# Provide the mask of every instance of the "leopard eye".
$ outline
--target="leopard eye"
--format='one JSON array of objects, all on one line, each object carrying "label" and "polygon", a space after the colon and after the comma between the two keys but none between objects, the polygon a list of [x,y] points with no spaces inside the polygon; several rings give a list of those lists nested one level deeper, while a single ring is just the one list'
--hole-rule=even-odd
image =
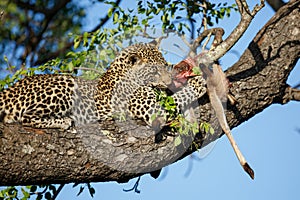
[{"label": "leopard eye", "polygon": [[134,65],[135,64],[138,62],[139,58],[138,56],[134,55],[129,58],[130,64]]}]

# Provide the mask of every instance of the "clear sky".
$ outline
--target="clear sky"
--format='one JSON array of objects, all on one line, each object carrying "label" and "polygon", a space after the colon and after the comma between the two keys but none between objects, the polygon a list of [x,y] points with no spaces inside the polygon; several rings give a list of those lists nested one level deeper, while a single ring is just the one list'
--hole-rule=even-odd
[{"label": "clear sky", "polygon": [[[123,192],[123,189],[130,189],[134,184],[136,179],[131,180],[129,183],[119,184],[115,182],[103,183],[94,183],[92,184],[96,191],[94,199],[138,200],[169,199],[217,199],[244,199],[255,200],[264,199],[299,199],[300,195],[300,158],[299,154],[300,150],[300,102],[291,102],[286,105],[273,105],[268,108],[240,126],[233,129],[234,136],[241,149],[251,166],[255,171],[255,180],[251,180],[245,172],[241,168],[229,143],[226,137],[219,139],[215,146],[207,156],[200,160],[188,157],[165,168],[162,173],[161,177],[156,180],[147,175],[142,176],[139,187],[142,193],[138,194],[133,192]],[[253,21],[249,29],[238,43],[233,49],[241,55],[255,35],[274,14],[267,4]],[[99,15],[104,9],[100,7],[91,7],[89,13],[89,20],[87,26],[87,30],[98,22]],[[236,12],[230,19],[222,21],[219,25],[224,28],[228,35],[238,22],[239,17]],[[79,188],[72,189],[72,183],[63,190],[57,199],[74,199]],[[230,52],[220,60],[224,69],[229,67],[238,60],[238,56]],[[300,67],[299,62],[291,74],[287,82],[293,86],[300,82]],[[77,199],[89,199],[90,197],[86,189]],[[133,0],[123,2],[122,6],[128,5],[133,6]],[[259,0],[257,0],[247,0],[252,5]],[[189,175],[184,176],[191,166],[192,168]],[[195,153],[193,157],[199,157],[199,153]]]}]

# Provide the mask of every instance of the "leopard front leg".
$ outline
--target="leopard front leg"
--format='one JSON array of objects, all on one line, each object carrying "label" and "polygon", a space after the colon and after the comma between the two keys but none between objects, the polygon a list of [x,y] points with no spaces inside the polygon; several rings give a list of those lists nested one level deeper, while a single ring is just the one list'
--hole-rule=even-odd
[{"label": "leopard front leg", "polygon": [[[159,99],[158,94],[153,88],[149,87],[139,87],[131,96],[129,102],[128,109],[133,118],[141,119],[153,128],[156,132],[160,131],[163,127],[177,115],[181,113],[185,116],[189,109],[192,103],[203,96],[206,92],[205,82],[202,77],[198,76],[193,78],[189,80],[188,85],[184,87],[180,90],[171,96],[173,99],[175,107],[171,115],[169,108],[165,107]],[[191,119],[191,122],[195,121],[195,119]]]},{"label": "leopard front leg", "polygon": [[[129,104],[128,107],[129,111],[133,118],[140,119],[141,119],[145,122],[152,127],[156,124],[156,125],[160,126],[155,128],[155,129],[159,129],[160,128],[165,124],[166,120],[167,113],[165,109],[157,102],[157,95],[153,89],[149,87],[141,87],[134,91],[129,100]],[[158,125],[156,120],[160,120],[160,124]]]}]

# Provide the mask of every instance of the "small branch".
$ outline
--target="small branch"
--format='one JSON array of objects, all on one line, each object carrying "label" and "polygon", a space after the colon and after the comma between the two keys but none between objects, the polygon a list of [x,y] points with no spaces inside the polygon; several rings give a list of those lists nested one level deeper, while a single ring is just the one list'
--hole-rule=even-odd
[{"label": "small branch", "polygon": [[[172,33],[176,33],[174,34],[178,35],[188,48],[189,49],[193,48],[192,47],[192,43],[191,45],[190,42],[186,39],[185,35],[173,30],[170,30],[166,31],[167,34]],[[185,51],[179,47],[180,46],[174,44],[174,46],[178,47],[180,50]]]},{"label": "small branch", "polygon": [[256,5],[251,13],[252,16],[254,17],[265,5],[265,4],[264,0],[261,0],[261,3]]},{"label": "small branch", "polygon": [[202,47],[202,51],[204,51],[207,45],[210,40],[212,33],[211,35],[211,31],[208,36],[207,37],[207,38]]},{"label": "small branch", "polygon": [[189,56],[193,57],[194,56],[197,54],[196,50],[198,46],[202,43],[204,39],[211,35],[212,35],[216,36],[214,37],[213,46],[218,45],[223,41],[222,39],[223,33],[224,35],[224,30],[221,28],[211,28],[213,29],[208,29],[204,31],[195,39],[191,46],[191,47],[190,51]]},{"label": "small branch", "polygon": [[217,60],[220,58],[234,46],[248,28],[253,18],[264,6],[264,0],[261,0],[261,4],[254,7],[253,11],[250,11],[248,5],[245,0],[236,0],[241,17],[241,21],[228,37],[227,36],[226,40],[219,45],[208,53],[212,60]]},{"label": "small branch", "polygon": [[[103,26],[110,18],[107,14],[105,17],[101,19],[100,23],[89,32],[93,32],[97,30]],[[117,0],[115,3],[115,4],[112,9],[112,13],[114,12],[119,5],[121,1],[122,0]]]},{"label": "small branch", "polygon": [[24,9],[32,10],[32,11],[41,13],[45,14],[49,11],[46,9],[44,9],[40,7],[28,2],[29,3],[26,3],[20,0],[11,0],[10,2],[17,4],[17,6],[18,6]]},{"label": "small branch", "polygon": [[40,192],[31,192],[30,195],[41,195],[45,193],[48,189],[49,186],[46,186],[44,190]]},{"label": "small branch", "polygon": [[285,91],[285,95],[283,96],[282,103],[285,104],[292,100],[296,101],[300,101],[300,90],[295,88],[293,88],[289,86],[288,86]]},{"label": "small branch", "polygon": [[143,32],[144,33],[137,35],[148,39],[153,39],[151,40],[153,41],[149,42],[153,44],[159,48],[160,45],[162,40],[166,38],[168,38],[169,34],[169,32],[167,31],[165,36],[157,37],[159,38],[152,36],[150,36],[147,32],[147,26],[145,26],[145,28]]},{"label": "small branch", "polygon": [[207,30],[207,3],[205,0],[203,3],[203,19],[202,23],[203,23],[204,30]]},{"label": "small branch", "polygon": [[60,185],[56,191],[57,192],[53,195],[52,200],[55,200],[56,199],[58,195],[62,190],[65,185],[66,184],[60,184]]},{"label": "small branch", "polygon": [[203,1],[203,4],[202,4],[195,2],[195,6],[196,5],[203,8],[203,12],[202,10],[203,16],[202,23],[200,28],[200,30],[203,26],[204,30],[207,30],[207,2],[205,1]]},{"label": "small branch", "polygon": [[194,39],[194,34],[195,26],[193,21],[195,21],[191,18],[189,18],[188,21],[190,22],[191,34],[190,38],[193,39]]},{"label": "small branch", "polygon": [[250,13],[249,7],[246,1],[244,0],[236,0],[236,3],[238,7],[238,9],[241,15],[243,15],[244,11],[245,12],[250,15],[251,11]]},{"label": "small branch", "polygon": [[178,33],[178,34],[184,43],[190,48],[192,48],[191,44],[187,41],[185,36],[182,34]]},{"label": "small branch", "polygon": [[73,45],[73,41],[66,43],[65,46],[58,50],[54,52],[49,53],[43,56],[42,58],[37,58],[39,59],[32,64],[34,65],[39,65],[43,64],[52,59],[59,57],[59,56],[64,54],[71,49]]},{"label": "small branch", "polygon": [[128,192],[133,191],[136,193],[140,193],[140,190],[138,189],[140,178],[141,180],[141,176],[139,176],[136,182],[132,188],[130,189],[123,189],[124,192]]}]

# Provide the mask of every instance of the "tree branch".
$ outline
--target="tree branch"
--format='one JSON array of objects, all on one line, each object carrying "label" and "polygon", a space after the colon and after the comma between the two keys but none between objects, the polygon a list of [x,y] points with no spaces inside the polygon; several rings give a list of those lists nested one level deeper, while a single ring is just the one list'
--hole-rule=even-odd
[{"label": "tree branch", "polygon": [[221,28],[211,28],[213,29],[208,29],[203,31],[194,41],[191,46],[191,47],[190,51],[189,56],[193,57],[197,54],[196,50],[200,44],[201,44],[204,39],[210,35],[214,35],[214,40],[212,44],[212,49],[219,45],[223,40],[222,37],[224,33],[224,30]]},{"label": "tree branch", "polygon": [[[35,43],[32,43],[31,46],[32,50],[31,51],[35,54],[37,51],[37,47],[40,41],[41,41],[44,34],[47,31],[48,27],[52,20],[58,12],[70,2],[70,0],[66,0],[64,1],[59,1],[54,5],[52,9],[48,9],[46,13],[45,11],[45,19],[43,25],[40,32],[36,36],[35,35],[36,39],[32,41],[35,41]],[[34,56],[33,58],[32,56],[30,61],[31,65],[33,65],[37,63],[32,60],[34,60]],[[62,50],[60,48],[60,50],[58,52]],[[62,49],[66,49],[66,47],[65,48]],[[65,45],[67,46],[68,44]]]},{"label": "tree branch", "polygon": [[292,100],[296,101],[300,101],[300,90],[295,88],[293,88],[289,86],[288,86],[285,91],[285,95],[283,97],[282,102],[283,104],[287,103]]},{"label": "tree branch", "polygon": [[[71,42],[67,42],[64,47],[61,48],[54,52],[49,53],[41,58],[37,58],[39,59],[32,64],[34,65],[40,65],[46,62],[51,59],[58,57],[66,52],[66,50],[70,49],[73,45],[74,44],[72,40]],[[105,16],[105,17],[101,19],[100,23],[91,30],[90,32],[93,32],[97,30],[103,26],[109,19],[108,15]],[[115,11],[117,6],[121,3],[121,0],[117,0],[115,3],[115,6],[111,9],[113,9],[112,13],[113,12]],[[39,39],[41,37],[47,27],[49,23],[48,21],[46,24],[46,25],[39,35]],[[54,7],[57,9],[53,9],[52,13],[53,12],[59,8],[59,5],[62,6],[63,4],[61,3],[56,6]],[[65,0],[66,3],[70,1],[71,0]],[[51,17],[50,20],[52,19]]]},{"label": "tree branch", "polygon": [[[151,171],[159,169],[195,151],[196,147],[202,147],[218,138],[222,135],[216,119],[212,118],[213,112],[207,96],[203,96],[195,107],[195,116],[199,116],[199,122],[210,122],[215,129],[215,133],[199,135],[192,141],[187,139],[187,144],[184,140],[182,146],[174,147],[175,136],[169,136],[160,143],[154,143],[154,135],[151,129],[141,125],[135,121],[124,122],[114,121],[106,121],[102,123],[76,127],[73,131],[47,130],[30,129],[17,125],[5,125],[0,123],[0,158],[1,162],[0,169],[0,185],[29,185],[33,184],[97,182],[114,181],[123,182]],[[281,9],[276,14],[257,35],[235,65],[226,72],[232,83],[231,91],[235,96],[238,103],[233,106],[229,105],[226,114],[229,126],[233,128],[252,117],[274,103],[281,103],[286,93],[286,82],[289,75],[299,58],[300,52],[300,37],[299,33],[300,27],[299,0],[289,3]]]},{"label": "tree branch", "polygon": [[212,60],[217,60],[223,56],[226,52],[228,52],[241,37],[248,28],[252,20],[259,10],[261,10],[264,5],[264,0],[261,0],[261,4],[254,7],[253,11],[250,11],[247,2],[244,0],[236,0],[240,14],[241,14],[241,20],[240,22],[230,35],[219,45],[216,48],[209,52],[210,56]]},{"label": "tree branch", "polygon": [[39,58],[34,63],[34,65],[40,65],[45,63],[50,60],[58,57],[64,54],[71,48],[72,48],[72,47],[74,43],[73,41],[66,43],[65,46],[60,49],[57,50],[57,51],[45,54],[43,54],[43,57]]},{"label": "tree branch", "polygon": [[60,185],[56,191],[52,198],[52,200],[55,200],[60,192],[61,192],[65,185],[66,184],[60,184]]}]

